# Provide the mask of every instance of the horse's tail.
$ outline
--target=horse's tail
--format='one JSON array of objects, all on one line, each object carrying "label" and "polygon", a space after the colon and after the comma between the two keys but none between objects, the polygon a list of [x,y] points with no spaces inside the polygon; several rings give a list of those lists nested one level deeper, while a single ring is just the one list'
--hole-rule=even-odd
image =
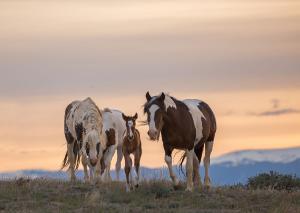
[{"label": "horse's tail", "polygon": [[[73,150],[75,162],[74,161],[75,168],[73,169],[77,170],[79,166],[80,162],[81,156],[79,152],[79,147],[78,143],[75,142],[74,145]],[[68,166],[70,165],[70,160],[68,155],[68,151],[66,151],[65,156],[63,160],[61,170],[62,170]]]},{"label": "horse's tail", "polygon": [[[204,144],[200,145],[196,147],[194,147],[194,150],[198,158],[199,162],[200,165],[201,161],[201,160],[204,148]],[[184,173],[183,168],[183,163],[186,157],[186,153],[184,152],[181,157],[179,161],[179,168],[181,173],[185,176],[186,176],[186,173]]]},{"label": "horse's tail", "polygon": [[68,153],[67,151],[63,160],[62,167],[61,165],[61,170],[62,170],[69,165],[68,154]]},{"label": "horse's tail", "polygon": [[81,156],[79,152],[80,152],[80,147],[78,143],[75,143],[74,146],[73,150],[74,148],[75,162],[75,170],[77,170],[79,166],[80,162]]}]

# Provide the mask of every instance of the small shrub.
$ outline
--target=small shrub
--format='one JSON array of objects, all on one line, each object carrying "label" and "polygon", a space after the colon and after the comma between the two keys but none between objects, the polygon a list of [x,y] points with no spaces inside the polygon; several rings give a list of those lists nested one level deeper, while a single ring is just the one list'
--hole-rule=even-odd
[{"label": "small shrub", "polygon": [[171,187],[170,186],[165,183],[167,182],[161,181],[154,181],[150,183],[147,188],[149,188],[145,191],[151,192],[149,193],[154,194],[156,199],[163,198],[165,198],[169,196],[171,189]]},{"label": "small shrub", "polygon": [[300,179],[295,176],[289,175],[285,175],[272,171],[268,172],[270,173],[263,173],[256,176],[248,179],[247,187],[251,189],[266,189],[285,190],[300,189]]}]

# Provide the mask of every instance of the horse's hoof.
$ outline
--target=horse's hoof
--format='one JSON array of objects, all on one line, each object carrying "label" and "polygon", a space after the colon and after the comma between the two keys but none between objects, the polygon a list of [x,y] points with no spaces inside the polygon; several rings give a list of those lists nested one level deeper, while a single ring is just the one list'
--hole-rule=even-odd
[{"label": "horse's hoof", "polygon": [[173,185],[174,190],[179,190],[180,188],[179,184],[175,185]]},{"label": "horse's hoof", "polygon": [[71,175],[70,180],[72,182],[76,182],[76,176],[75,175]]},{"label": "horse's hoof", "polygon": [[204,181],[204,183],[205,189],[209,190],[211,186],[211,183],[210,178],[206,178]]},{"label": "horse's hoof", "polygon": [[187,192],[193,192],[193,188],[188,187],[184,190]]}]

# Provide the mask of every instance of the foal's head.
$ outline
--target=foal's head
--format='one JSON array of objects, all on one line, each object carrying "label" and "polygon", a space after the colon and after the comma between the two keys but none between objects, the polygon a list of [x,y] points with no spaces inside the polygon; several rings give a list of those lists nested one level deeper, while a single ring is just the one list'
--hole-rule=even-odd
[{"label": "foal's head", "polygon": [[127,116],[122,113],[122,116],[123,118],[126,123],[126,137],[130,140],[128,141],[132,141],[134,139],[134,135],[136,123],[136,119],[138,118],[138,114],[137,113],[133,116]]},{"label": "foal's head", "polygon": [[171,98],[171,97],[167,96],[163,93],[160,95],[151,97],[149,93],[147,91],[146,96],[147,101],[144,106],[144,113],[147,114],[147,120],[149,127],[149,129],[148,134],[151,140],[158,140],[159,138],[160,132],[162,129],[164,122],[163,123],[163,118],[166,112],[167,107],[171,106],[176,108],[176,104],[174,102]]}]

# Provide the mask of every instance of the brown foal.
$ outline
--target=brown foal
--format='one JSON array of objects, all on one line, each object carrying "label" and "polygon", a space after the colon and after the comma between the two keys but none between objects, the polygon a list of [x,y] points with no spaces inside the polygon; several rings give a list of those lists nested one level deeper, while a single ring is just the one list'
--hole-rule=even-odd
[{"label": "brown foal", "polygon": [[[136,124],[136,119],[138,118],[138,114],[137,113],[133,116],[127,116],[123,114],[122,115],[122,116],[126,123],[126,130],[124,134],[122,151],[125,159],[125,163],[126,185],[126,191],[128,192],[133,189],[133,186],[138,187],[139,183],[140,173],[140,161],[142,153],[142,149],[140,135],[139,131],[135,128]],[[132,160],[130,156],[130,154],[134,154],[134,163],[136,175],[135,179],[133,176],[134,171],[132,168]]]}]

